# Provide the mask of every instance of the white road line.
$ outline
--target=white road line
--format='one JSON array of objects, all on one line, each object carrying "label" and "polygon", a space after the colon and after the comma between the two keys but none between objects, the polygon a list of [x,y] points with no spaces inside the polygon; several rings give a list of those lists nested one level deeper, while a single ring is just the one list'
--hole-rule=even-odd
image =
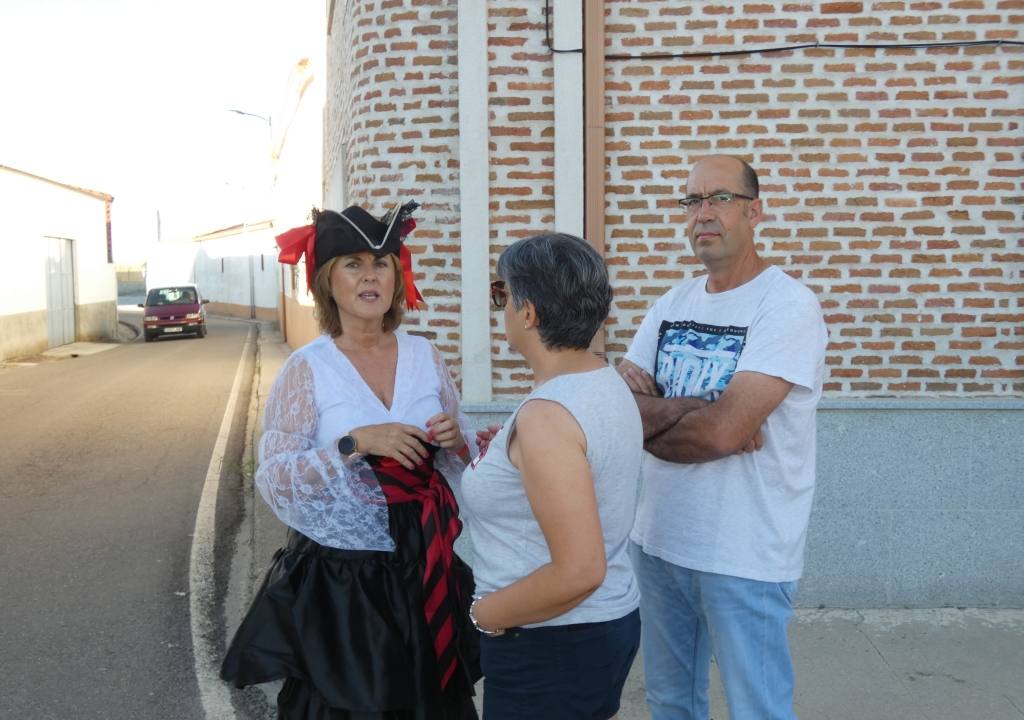
[{"label": "white road line", "polygon": [[221,471],[244,368],[253,336],[253,327],[250,326],[211,458],[197,512],[192,542],[189,574],[191,631],[194,669],[200,692],[200,698],[206,720],[232,720],[236,717],[228,688],[219,678],[220,651],[212,641],[215,629],[210,610],[215,604],[214,562],[215,516]]}]

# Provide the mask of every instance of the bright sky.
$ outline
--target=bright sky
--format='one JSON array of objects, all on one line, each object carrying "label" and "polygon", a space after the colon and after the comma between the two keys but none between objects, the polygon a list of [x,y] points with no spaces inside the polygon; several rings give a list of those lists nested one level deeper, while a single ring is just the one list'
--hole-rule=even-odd
[{"label": "bright sky", "polygon": [[[0,0],[0,164],[113,195],[114,260],[127,263],[143,259],[146,245],[156,239],[156,210],[160,210],[163,240],[181,238],[268,215],[262,206],[270,173],[268,125],[262,120],[228,112],[234,108],[270,118],[282,100],[287,75],[297,58],[281,39],[288,20],[287,1],[277,0]],[[323,0],[291,0],[298,4]]]}]

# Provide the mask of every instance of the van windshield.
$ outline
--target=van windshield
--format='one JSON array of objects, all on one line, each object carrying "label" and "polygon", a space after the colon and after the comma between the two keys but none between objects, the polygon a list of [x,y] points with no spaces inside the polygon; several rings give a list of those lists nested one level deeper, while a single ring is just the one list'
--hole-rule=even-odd
[{"label": "van windshield", "polygon": [[161,288],[151,289],[147,296],[146,305],[151,306],[174,305],[187,304],[192,305],[197,304],[196,292],[193,288],[185,287],[169,287],[167,288]]}]

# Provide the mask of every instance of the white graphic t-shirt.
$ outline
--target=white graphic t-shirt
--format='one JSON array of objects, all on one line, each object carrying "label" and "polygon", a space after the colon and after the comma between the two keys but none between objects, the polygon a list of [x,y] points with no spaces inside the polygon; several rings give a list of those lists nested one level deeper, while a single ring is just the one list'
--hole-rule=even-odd
[{"label": "white graphic t-shirt", "polygon": [[779,377],[793,383],[793,388],[762,426],[764,445],[761,450],[704,463],[684,464],[668,462],[644,452],[641,498],[631,539],[650,554],[686,568],[778,583],[798,579],[802,572],[805,540],[815,481],[815,410],[821,395],[827,335],[821,309],[813,292],[778,269],[772,266],[744,285],[722,293],[707,293],[705,277],[685,282],[664,295],[646,315],[625,358],[652,374],[664,397],[699,397],[714,402],[737,372],[751,371]]}]

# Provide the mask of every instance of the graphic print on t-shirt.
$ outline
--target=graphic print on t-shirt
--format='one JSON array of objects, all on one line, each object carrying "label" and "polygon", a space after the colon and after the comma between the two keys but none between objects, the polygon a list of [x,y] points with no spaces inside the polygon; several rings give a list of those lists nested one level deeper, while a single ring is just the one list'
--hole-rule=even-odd
[{"label": "graphic print on t-shirt", "polygon": [[716,399],[727,386],[734,373],[746,339],[747,327],[709,325],[692,321],[663,322],[659,329],[655,374],[655,380],[664,397],[699,397],[710,401]]}]

